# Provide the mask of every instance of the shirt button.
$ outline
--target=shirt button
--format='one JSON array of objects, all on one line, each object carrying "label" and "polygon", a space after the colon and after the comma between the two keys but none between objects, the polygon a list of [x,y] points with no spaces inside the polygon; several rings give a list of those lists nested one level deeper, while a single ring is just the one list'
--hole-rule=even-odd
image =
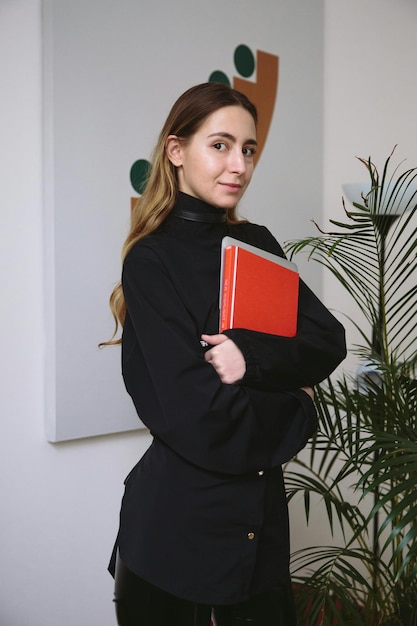
[{"label": "shirt button", "polygon": [[247,534],[247,538],[250,540],[253,540],[255,536],[256,535],[252,532],[250,532]]},{"label": "shirt button", "polygon": [[265,471],[261,470],[259,472],[258,470],[258,475],[261,476],[263,476],[264,472]]}]

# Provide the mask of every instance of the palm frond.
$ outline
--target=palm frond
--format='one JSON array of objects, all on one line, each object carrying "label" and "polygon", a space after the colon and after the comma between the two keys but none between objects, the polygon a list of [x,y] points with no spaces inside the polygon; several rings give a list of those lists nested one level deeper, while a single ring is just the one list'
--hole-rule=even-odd
[{"label": "palm frond", "polygon": [[346,545],[339,547],[322,546],[307,548],[292,555],[292,574],[298,586],[297,601],[303,625],[307,614],[310,625],[346,625],[417,626],[417,434],[417,208],[417,167],[401,171],[402,163],[392,168],[393,149],[380,172],[371,159],[358,159],[369,175],[369,187],[348,211],[343,200],[344,218],[331,220],[328,233],[318,227],[319,235],[288,243],[286,249],[290,257],[302,252],[333,274],[355,303],[360,319],[349,320],[357,330],[361,342],[353,350],[362,360],[362,368],[355,377],[344,375],[337,380],[329,379],[316,388],[316,401],[319,417],[319,429],[310,442],[308,461],[297,458],[287,465],[285,472],[289,498],[302,497],[307,521],[311,521],[312,509],[320,505],[331,533],[340,528]]},{"label": "palm frond", "polygon": [[417,267],[417,241],[415,220],[417,212],[417,168],[409,169],[394,179],[398,167],[388,176],[391,154],[386,162],[381,177],[370,159],[358,159],[365,166],[371,178],[371,188],[361,203],[353,203],[354,210],[344,212],[349,221],[330,220],[331,224],[342,230],[325,232],[320,228],[321,235],[287,243],[286,249],[291,257],[300,252],[308,252],[308,257],[318,262],[332,273],[352,297],[362,314],[375,330],[377,344],[387,351],[396,351],[400,358],[409,354],[413,344],[410,338],[416,329],[415,303],[417,295],[417,286],[414,278]]}]

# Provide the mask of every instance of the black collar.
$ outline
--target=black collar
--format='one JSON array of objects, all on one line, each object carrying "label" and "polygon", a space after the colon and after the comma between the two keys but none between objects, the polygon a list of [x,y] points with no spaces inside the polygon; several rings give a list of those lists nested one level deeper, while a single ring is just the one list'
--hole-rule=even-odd
[{"label": "black collar", "polygon": [[172,210],[172,215],[190,221],[210,223],[222,223],[226,221],[226,211],[215,207],[205,202],[183,192],[179,192],[176,204]]}]

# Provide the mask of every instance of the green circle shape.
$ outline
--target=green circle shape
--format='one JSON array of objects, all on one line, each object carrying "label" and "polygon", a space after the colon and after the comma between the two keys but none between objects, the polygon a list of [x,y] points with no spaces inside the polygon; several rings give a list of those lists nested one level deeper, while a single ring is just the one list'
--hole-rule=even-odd
[{"label": "green circle shape", "polygon": [[221,83],[227,85],[227,86],[231,86],[229,79],[225,73],[221,71],[217,70],[212,72],[209,78],[209,82]]},{"label": "green circle shape", "polygon": [[148,161],[144,159],[140,159],[135,162],[132,166],[130,172],[130,179],[132,186],[135,191],[141,195],[145,188],[151,169],[151,165]]},{"label": "green circle shape", "polygon": [[255,58],[252,52],[248,46],[242,44],[237,47],[234,54],[234,60],[235,66],[240,75],[244,77],[249,77],[253,74],[255,67]]}]

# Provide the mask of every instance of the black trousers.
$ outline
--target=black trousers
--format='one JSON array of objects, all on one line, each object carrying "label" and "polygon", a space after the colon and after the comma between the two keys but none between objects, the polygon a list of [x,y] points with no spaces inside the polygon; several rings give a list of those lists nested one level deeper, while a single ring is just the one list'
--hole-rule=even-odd
[{"label": "black trousers", "polygon": [[267,592],[255,596],[247,601],[238,604],[227,606],[212,606],[189,602],[178,598],[150,584],[133,574],[117,556],[115,578],[115,600],[117,620],[119,626],[209,626],[213,610],[216,626],[296,626],[296,621],[294,603],[290,585],[277,586]]}]

